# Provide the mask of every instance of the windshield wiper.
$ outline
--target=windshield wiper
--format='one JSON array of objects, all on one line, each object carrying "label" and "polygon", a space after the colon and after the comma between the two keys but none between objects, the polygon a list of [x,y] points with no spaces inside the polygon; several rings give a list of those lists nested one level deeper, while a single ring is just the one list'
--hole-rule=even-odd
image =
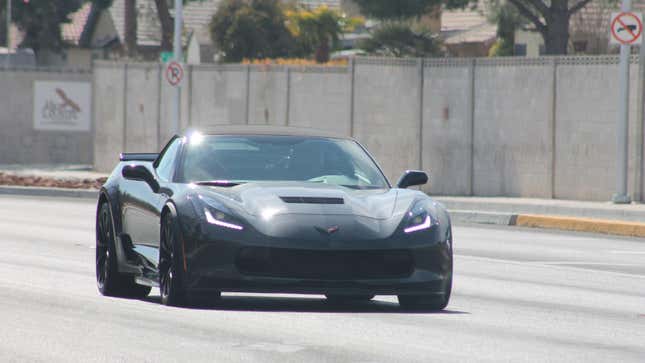
[{"label": "windshield wiper", "polygon": [[211,181],[199,181],[194,183],[194,184],[207,186],[224,187],[234,187],[245,183],[243,182],[239,182],[224,180],[215,180]]}]

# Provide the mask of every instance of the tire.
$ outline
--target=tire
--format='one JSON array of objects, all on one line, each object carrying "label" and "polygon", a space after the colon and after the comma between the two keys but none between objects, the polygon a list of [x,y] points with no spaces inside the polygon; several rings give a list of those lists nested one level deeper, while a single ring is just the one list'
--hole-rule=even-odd
[{"label": "tire", "polygon": [[101,204],[97,217],[96,230],[96,235],[95,264],[97,287],[100,293],[105,296],[133,298],[141,298],[145,297],[150,293],[151,287],[139,285],[134,282],[133,276],[119,273],[118,268],[113,221],[108,202]]},{"label": "tire", "polygon": [[452,277],[450,277],[446,284],[443,295],[399,295],[398,300],[400,305],[403,309],[417,311],[439,311],[446,308],[450,300],[452,281]]},{"label": "tire", "polygon": [[342,303],[365,302],[369,301],[373,299],[375,295],[369,294],[342,295],[330,294],[326,294],[326,299],[331,303],[342,304]]},{"label": "tire", "polygon": [[445,309],[449,302],[452,288],[453,260],[453,253],[452,248],[453,244],[451,228],[448,231],[447,239],[449,247],[450,264],[449,275],[448,279],[444,283],[443,290],[443,294],[439,295],[399,295],[398,300],[401,307],[407,310],[439,311]]},{"label": "tire", "polygon": [[186,304],[186,292],[183,283],[183,268],[181,250],[177,236],[178,230],[176,220],[172,213],[165,213],[162,218],[160,237],[159,270],[159,285],[162,305],[171,306],[182,306]]}]

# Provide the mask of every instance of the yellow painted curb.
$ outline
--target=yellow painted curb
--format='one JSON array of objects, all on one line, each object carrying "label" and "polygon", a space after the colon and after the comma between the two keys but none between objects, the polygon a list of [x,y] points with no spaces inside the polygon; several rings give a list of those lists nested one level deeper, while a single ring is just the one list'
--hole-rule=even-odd
[{"label": "yellow painted curb", "polygon": [[556,216],[534,215],[525,215],[519,214],[514,224],[517,226],[574,231],[610,234],[615,235],[638,237],[645,237],[645,223],[630,222],[610,220]]}]

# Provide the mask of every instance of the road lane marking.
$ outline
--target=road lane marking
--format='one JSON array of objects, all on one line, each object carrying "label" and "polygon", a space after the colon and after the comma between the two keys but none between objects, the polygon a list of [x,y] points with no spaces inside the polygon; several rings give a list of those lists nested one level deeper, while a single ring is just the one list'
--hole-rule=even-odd
[{"label": "road lane marking", "polygon": [[645,251],[637,251],[619,250],[613,250],[609,252],[613,254],[628,254],[641,255],[645,255]]},{"label": "road lane marking", "polygon": [[626,263],[601,262],[596,262],[574,261],[533,261],[530,263],[549,265],[577,265],[600,266],[643,266],[642,264]]},{"label": "road lane marking", "polygon": [[[572,270],[584,272],[591,271],[588,269],[572,266],[554,265],[544,264],[548,261],[523,261],[476,256],[459,254],[455,253],[454,256],[461,258],[464,258],[494,263],[504,263],[524,266],[548,268],[555,268],[565,270]],[[603,270],[590,270],[599,273],[608,274],[632,278],[645,279],[645,275],[634,274],[622,272]],[[641,265],[632,265],[635,266],[643,266]],[[617,264],[609,264],[614,266]]]}]

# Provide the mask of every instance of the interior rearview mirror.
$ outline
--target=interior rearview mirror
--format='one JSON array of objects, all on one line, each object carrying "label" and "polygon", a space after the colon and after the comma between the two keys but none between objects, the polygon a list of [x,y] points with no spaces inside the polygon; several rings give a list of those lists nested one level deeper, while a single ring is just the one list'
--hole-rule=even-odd
[{"label": "interior rearview mirror", "polygon": [[398,188],[402,188],[404,189],[412,186],[425,185],[428,181],[428,176],[425,172],[416,170],[407,170],[401,177],[398,182],[397,185]]},{"label": "interior rearview mirror", "polygon": [[130,180],[142,181],[147,183],[156,194],[159,190],[160,186],[158,182],[152,173],[149,169],[142,165],[135,165],[127,165],[123,167],[122,172],[122,176],[127,179]]}]

